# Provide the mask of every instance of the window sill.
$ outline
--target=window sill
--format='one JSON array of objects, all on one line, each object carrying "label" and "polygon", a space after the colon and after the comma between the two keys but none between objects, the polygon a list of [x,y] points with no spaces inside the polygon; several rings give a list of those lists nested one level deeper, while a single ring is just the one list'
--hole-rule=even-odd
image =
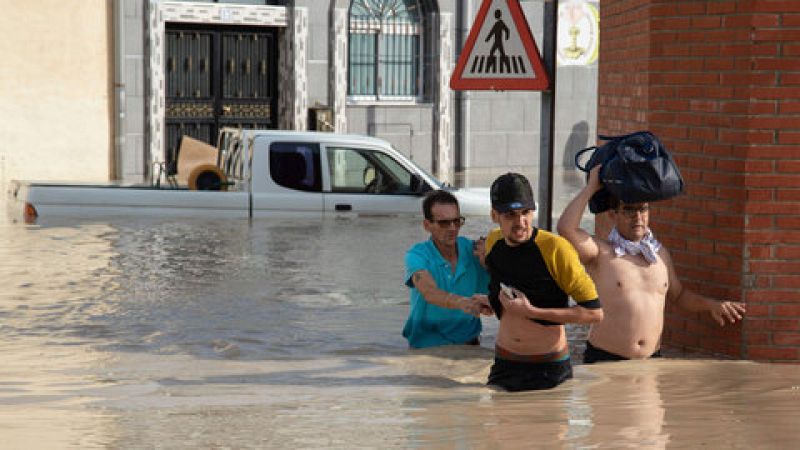
[{"label": "window sill", "polygon": [[348,97],[346,103],[347,106],[430,106],[434,103],[423,98],[408,98],[386,99],[381,99],[358,97]]}]

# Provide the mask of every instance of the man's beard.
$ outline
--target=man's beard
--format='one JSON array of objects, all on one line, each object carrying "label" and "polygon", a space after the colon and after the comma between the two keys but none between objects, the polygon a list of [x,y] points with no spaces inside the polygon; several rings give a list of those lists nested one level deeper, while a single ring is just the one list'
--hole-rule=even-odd
[{"label": "man's beard", "polygon": [[[518,227],[516,228],[512,228],[511,235],[508,239],[511,242],[515,244],[521,244],[525,242],[530,239],[530,233],[526,232],[526,228],[522,227]],[[521,231],[524,238],[518,239],[515,237]]]}]

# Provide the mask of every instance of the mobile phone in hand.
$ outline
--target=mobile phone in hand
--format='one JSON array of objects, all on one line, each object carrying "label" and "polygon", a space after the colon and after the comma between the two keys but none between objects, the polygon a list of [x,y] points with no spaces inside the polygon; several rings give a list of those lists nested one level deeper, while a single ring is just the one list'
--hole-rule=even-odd
[{"label": "mobile phone in hand", "polygon": [[501,282],[500,285],[501,290],[510,298],[515,298],[516,296],[514,293],[513,289],[509,286]]}]

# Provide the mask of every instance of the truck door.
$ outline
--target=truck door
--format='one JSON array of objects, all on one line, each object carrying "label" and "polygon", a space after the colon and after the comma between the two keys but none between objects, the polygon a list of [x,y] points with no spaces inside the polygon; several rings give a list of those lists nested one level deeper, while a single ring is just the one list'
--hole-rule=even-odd
[{"label": "truck door", "polygon": [[352,215],[421,214],[421,197],[415,184],[419,182],[419,178],[391,155],[378,149],[364,148],[353,146],[325,146],[327,170],[329,175],[330,189],[324,193],[324,209],[326,215]]},{"label": "truck door", "polygon": [[322,181],[319,144],[306,142],[269,142],[265,139],[256,139],[253,145],[254,153],[252,172],[252,217],[295,217],[300,216],[321,218],[323,206],[322,191]]}]

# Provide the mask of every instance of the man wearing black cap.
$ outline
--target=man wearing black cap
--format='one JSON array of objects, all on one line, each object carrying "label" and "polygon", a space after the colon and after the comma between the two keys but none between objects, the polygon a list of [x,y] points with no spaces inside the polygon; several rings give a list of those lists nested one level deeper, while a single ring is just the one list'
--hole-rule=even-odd
[{"label": "man wearing black cap", "polygon": [[[549,389],[572,377],[572,370],[564,323],[592,324],[602,320],[603,314],[594,284],[580,263],[577,253],[568,241],[547,231],[533,227],[535,204],[531,187],[526,177],[516,173],[508,173],[496,178],[491,187],[492,220],[500,226],[490,233],[486,242],[486,264],[490,275],[489,300],[500,322],[495,349],[495,360],[489,375],[488,384],[510,391]],[[568,298],[573,297],[578,306],[569,306]],[[508,285],[509,291],[500,288]]]}]

